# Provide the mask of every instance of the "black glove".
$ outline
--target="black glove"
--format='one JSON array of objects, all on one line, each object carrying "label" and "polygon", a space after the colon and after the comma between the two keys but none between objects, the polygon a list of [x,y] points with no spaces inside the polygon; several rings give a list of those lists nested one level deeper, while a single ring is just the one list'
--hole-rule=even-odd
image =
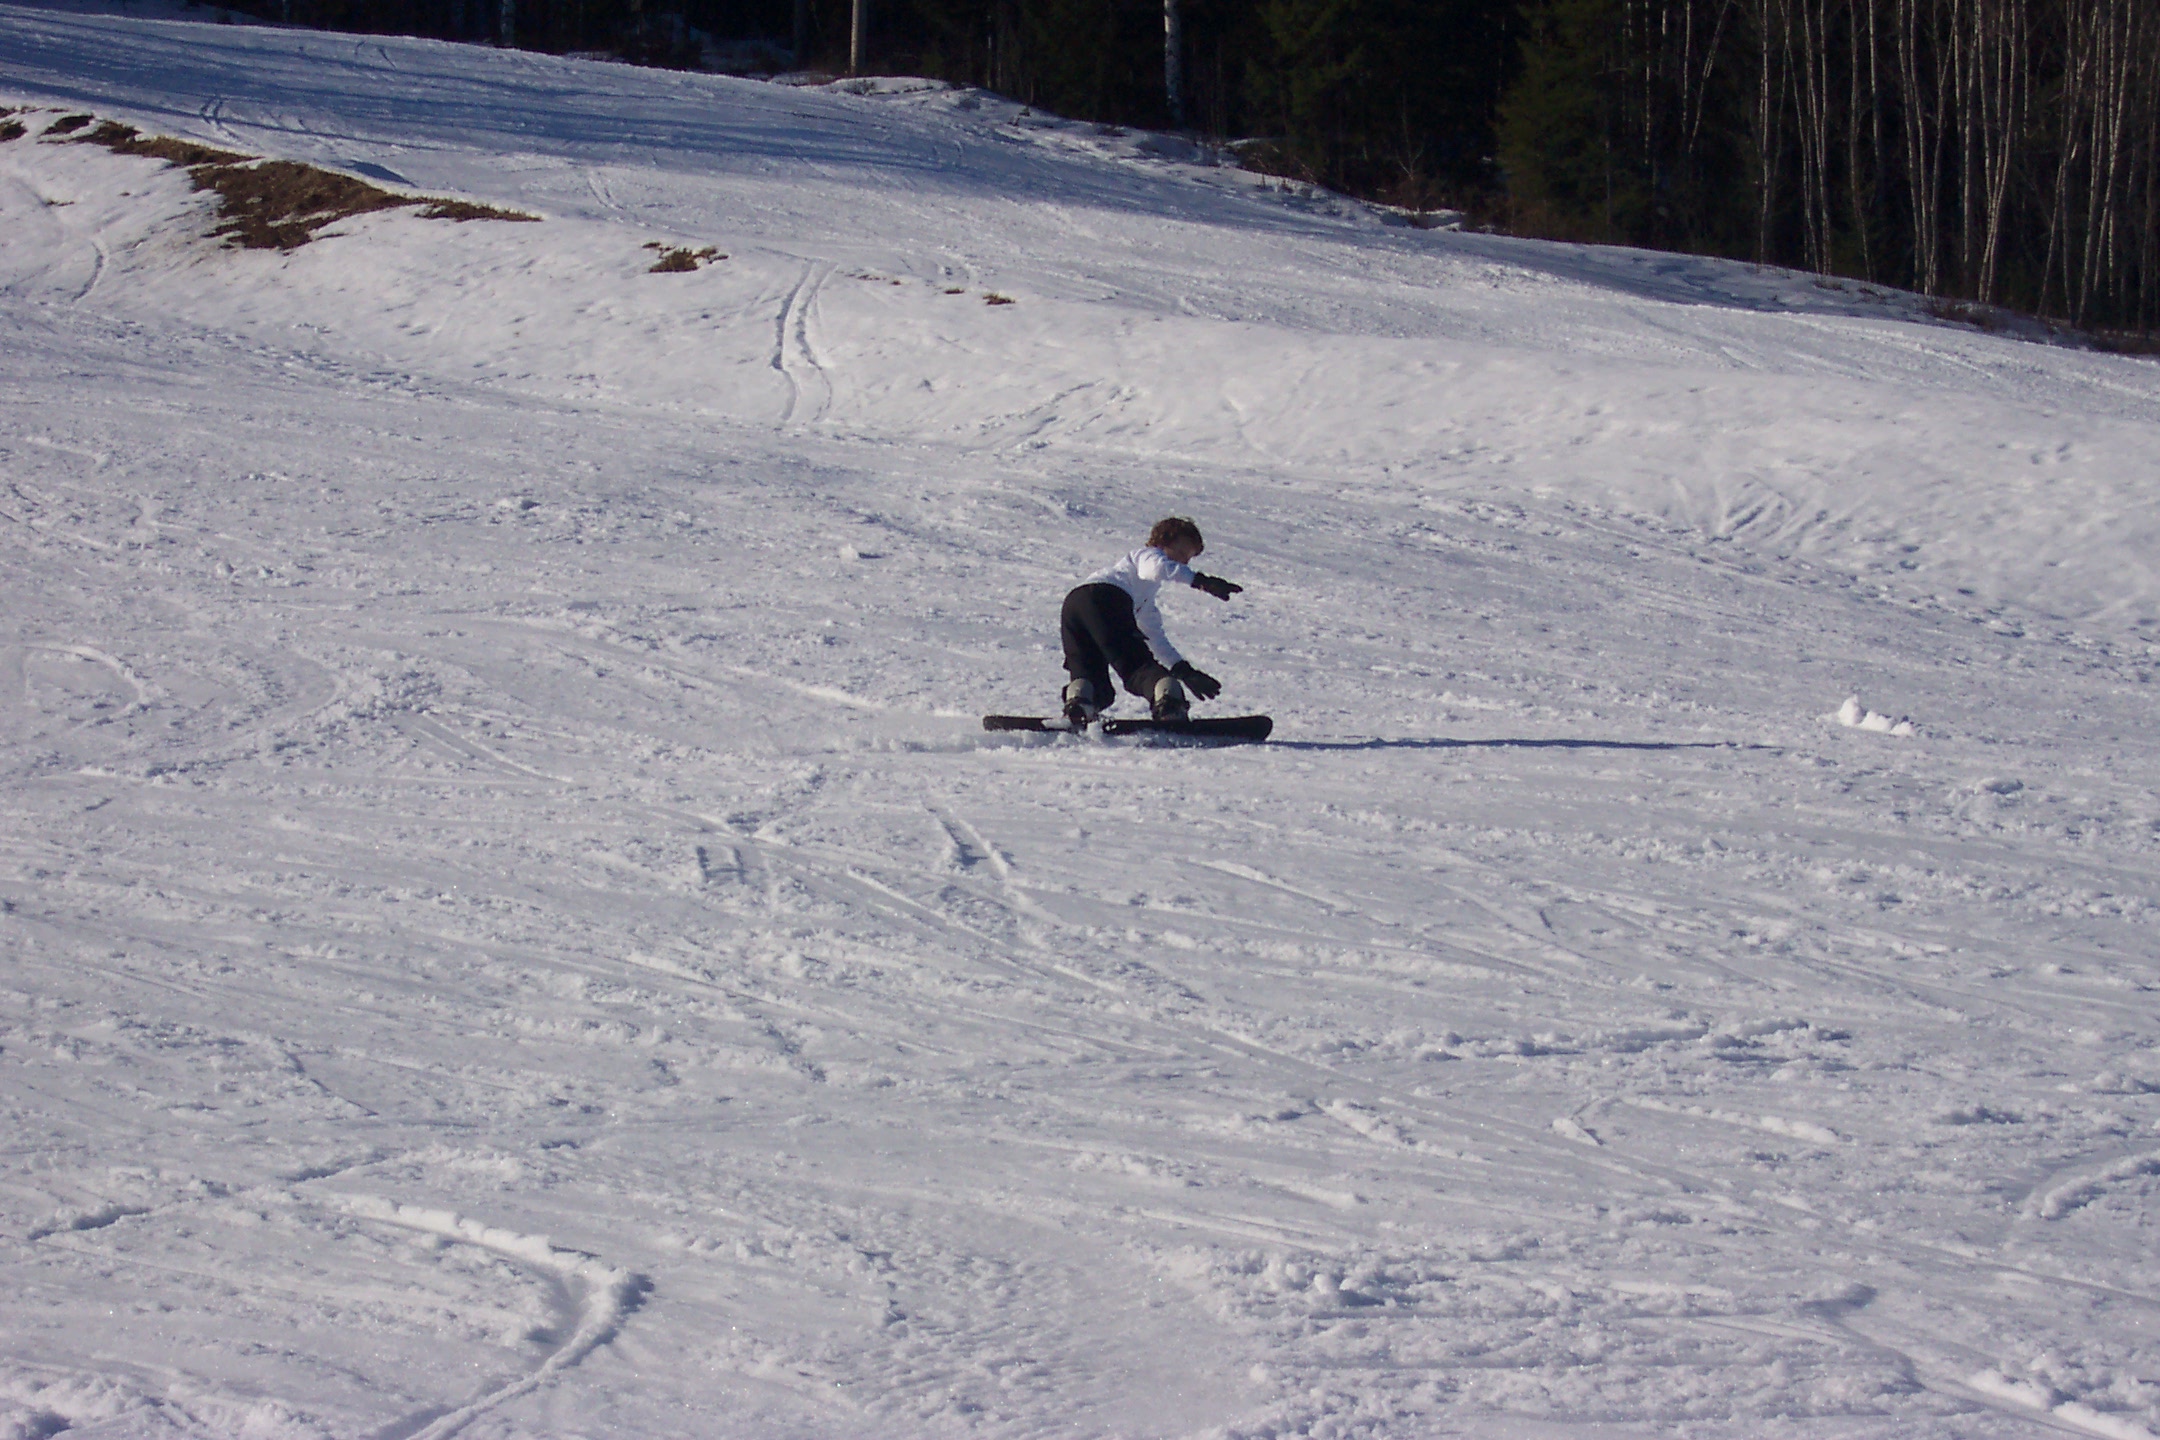
[{"label": "black glove", "polygon": [[1212,700],[1220,694],[1222,687],[1218,680],[1194,667],[1190,662],[1180,661],[1171,671],[1172,676],[1177,679],[1197,698],[1204,701]]},{"label": "black glove", "polygon": [[1192,585],[1220,600],[1228,601],[1233,594],[1241,593],[1243,587],[1222,578],[1196,572]]}]

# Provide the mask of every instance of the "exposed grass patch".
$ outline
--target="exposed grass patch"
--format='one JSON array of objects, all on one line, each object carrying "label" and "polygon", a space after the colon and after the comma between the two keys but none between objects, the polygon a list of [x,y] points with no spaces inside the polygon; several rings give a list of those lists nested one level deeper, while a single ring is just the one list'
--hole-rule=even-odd
[{"label": "exposed grass patch", "polygon": [[22,137],[26,133],[26,127],[19,121],[9,118],[0,121],[0,143],[11,141]]},{"label": "exposed grass patch", "polygon": [[90,124],[95,117],[87,114],[75,114],[65,116],[49,125],[43,133],[43,138],[51,138],[70,134]]},{"label": "exposed grass patch", "polygon": [[106,120],[82,138],[83,142],[99,144],[118,153],[156,158],[184,168],[191,168],[202,165],[231,165],[248,163],[253,157],[164,136],[143,136],[132,127]]},{"label": "exposed grass patch", "polygon": [[412,202],[420,206],[421,218],[444,219],[462,223],[477,220],[493,220],[538,223],[540,216],[475,202],[435,197],[423,197]]},{"label": "exposed grass patch", "polygon": [[993,292],[985,295],[985,303],[992,306],[1008,305],[1016,303],[1014,298]]},{"label": "exposed grass patch", "polygon": [[[152,157],[187,170],[194,187],[218,195],[221,220],[212,233],[242,247],[290,251],[315,239],[326,226],[354,216],[391,209],[416,208],[424,219],[534,221],[540,217],[461,200],[394,194],[357,178],[298,162],[260,159],[165,136],[144,136],[132,127],[107,120],[77,142],[100,144],[116,153]],[[48,138],[68,126],[69,134],[90,123],[93,117],[80,115],[59,121],[45,132]]]},{"label": "exposed grass patch", "polygon": [[296,162],[271,160],[246,165],[208,164],[189,168],[195,186],[219,195],[223,219],[213,232],[245,248],[272,248],[289,251],[312,241],[327,225],[358,215],[413,205],[415,201],[386,192],[366,182]]},{"label": "exposed grass patch", "polygon": [[692,273],[704,264],[729,258],[710,246],[695,249],[665,246],[660,242],[647,242],[644,248],[660,251],[659,258],[649,268],[649,273]]}]

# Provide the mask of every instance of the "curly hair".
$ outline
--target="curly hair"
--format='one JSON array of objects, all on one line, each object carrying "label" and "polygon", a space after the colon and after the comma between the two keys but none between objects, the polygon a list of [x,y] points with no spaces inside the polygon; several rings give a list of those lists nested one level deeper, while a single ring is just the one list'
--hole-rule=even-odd
[{"label": "curly hair", "polygon": [[1146,542],[1149,547],[1161,548],[1179,541],[1190,542],[1196,554],[1205,549],[1201,533],[1195,521],[1185,517],[1171,516],[1158,521],[1150,531]]}]

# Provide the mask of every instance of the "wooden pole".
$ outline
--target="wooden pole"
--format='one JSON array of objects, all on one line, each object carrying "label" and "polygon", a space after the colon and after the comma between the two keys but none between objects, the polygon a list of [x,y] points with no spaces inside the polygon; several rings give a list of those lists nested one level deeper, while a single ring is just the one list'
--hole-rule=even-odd
[{"label": "wooden pole", "polygon": [[858,74],[862,72],[867,44],[867,31],[869,19],[869,0],[853,0],[849,66],[850,74]]}]

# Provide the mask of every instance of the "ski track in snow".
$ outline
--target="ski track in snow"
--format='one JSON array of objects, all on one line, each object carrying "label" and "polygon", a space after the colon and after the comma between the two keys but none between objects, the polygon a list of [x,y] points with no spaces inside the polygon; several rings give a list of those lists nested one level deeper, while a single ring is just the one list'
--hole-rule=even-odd
[{"label": "ski track in snow", "polygon": [[833,395],[828,373],[818,358],[811,337],[811,321],[819,293],[832,267],[814,261],[805,263],[802,276],[788,294],[780,316],[773,365],[785,375],[791,390],[780,422],[783,427],[813,425],[832,407]]},{"label": "ski track in snow", "polygon": [[[1905,299],[1708,261],[1424,232],[1208,164],[1184,142],[1034,116],[996,97],[895,81],[807,90],[418,42],[0,6],[0,104],[27,106],[32,136],[0,146],[0,1037],[0,1436],[956,1435],[1982,1437],[2160,1432],[2160,1030],[2160,804],[2149,483],[2160,369],[1921,323]],[[1224,751],[981,732],[977,712],[1052,706],[1061,590],[1170,510],[1197,513],[1238,601],[1168,600],[1172,629],[1277,740]],[[35,134],[72,110],[533,210],[536,227],[366,217],[290,257],[218,251],[184,175]],[[652,238],[727,254],[690,274],[650,275]]]}]

